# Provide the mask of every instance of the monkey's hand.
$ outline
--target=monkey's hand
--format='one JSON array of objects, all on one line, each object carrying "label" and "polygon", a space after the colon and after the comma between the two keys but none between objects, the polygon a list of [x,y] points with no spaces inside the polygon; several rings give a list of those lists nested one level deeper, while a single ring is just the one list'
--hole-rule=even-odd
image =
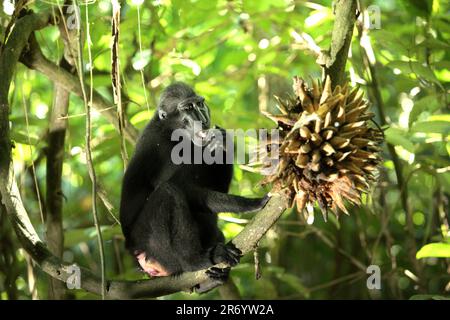
[{"label": "monkey's hand", "polygon": [[222,128],[215,126],[215,127],[207,130],[205,139],[204,140],[204,145],[205,147],[211,154],[215,152],[226,152],[226,147],[227,137],[226,130]]},{"label": "monkey's hand", "polygon": [[231,267],[232,267],[238,264],[243,253],[232,243],[230,242],[226,244],[218,243],[211,251],[211,259],[214,264],[218,264],[223,263]]},{"label": "monkey's hand", "polygon": [[220,285],[224,284],[227,280],[230,272],[230,267],[234,266],[238,264],[242,253],[233,243],[230,242],[226,244],[220,243],[210,250],[211,258],[212,263],[217,264],[224,264],[227,266],[223,268],[213,267],[209,268],[206,273],[210,279],[200,284],[193,288],[199,293],[204,293],[213,289]]}]

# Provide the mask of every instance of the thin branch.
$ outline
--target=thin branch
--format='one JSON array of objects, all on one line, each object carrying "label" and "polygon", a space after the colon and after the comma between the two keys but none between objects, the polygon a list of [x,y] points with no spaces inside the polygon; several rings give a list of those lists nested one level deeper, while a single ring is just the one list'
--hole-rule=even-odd
[{"label": "thin branch", "polygon": [[[55,255],[60,258],[62,257],[64,248],[63,213],[62,171],[64,159],[64,150],[65,138],[68,125],[67,117],[69,106],[70,96],[70,92],[65,89],[57,83],[54,84],[53,102],[49,124],[49,131],[47,140],[48,146],[46,154],[47,158],[46,165],[46,201],[48,205],[48,209],[46,217],[46,241],[50,251]],[[70,44],[76,40],[76,32],[68,30],[65,23],[66,17],[65,13],[62,8],[58,3],[58,16],[59,20],[58,27],[64,43],[64,53],[59,64],[60,68],[72,74],[74,73],[74,62],[72,58],[74,52]],[[61,282],[54,278],[50,277],[49,290],[49,298],[54,299],[65,299],[65,288]],[[65,3],[67,5],[72,0],[66,0]],[[54,11],[53,16],[57,15]]]},{"label": "thin branch", "polygon": [[359,269],[364,272],[366,271],[366,265],[358,259],[343,249],[337,244],[336,245],[336,241],[332,241],[325,235],[323,231],[314,227],[310,226],[314,231],[317,236],[329,247],[334,249],[340,254],[346,258],[354,265]]},{"label": "thin branch", "polygon": [[108,197],[107,193],[103,186],[97,180],[97,195],[100,199],[110,215],[117,224],[120,225],[120,221],[117,217],[117,211],[111,201]]},{"label": "thin branch", "polygon": [[[58,257],[62,257],[64,244],[64,235],[62,221],[63,196],[62,187],[62,170],[64,158],[64,149],[65,137],[67,126],[67,120],[58,120],[59,115],[67,114],[69,103],[69,93],[59,86],[55,84],[54,91],[54,97],[49,126],[48,143],[46,167],[46,201],[47,205],[46,224],[46,240],[51,251]],[[49,288],[49,297],[55,299],[63,299],[64,295],[64,289],[58,281],[51,280]]]},{"label": "thin branch", "polygon": [[329,52],[322,52],[322,54],[317,60],[318,63],[324,67],[325,76],[330,75],[333,89],[337,85],[344,83],[346,78],[345,69],[353,32],[354,25],[356,18],[356,0],[336,0],[334,4],[335,19],[332,32],[331,46]]},{"label": "thin branch", "polygon": [[33,262],[31,258],[28,254],[25,254],[25,258],[27,267],[27,275],[28,289],[31,294],[32,301],[33,300],[39,300],[39,293],[38,295],[36,276],[34,269]]},{"label": "thin branch", "polygon": [[[137,4],[137,18],[138,32],[138,36],[139,52],[142,58],[142,48],[141,29],[140,9],[141,4]],[[148,113],[150,110],[149,103],[147,95],[146,85],[145,84],[144,69],[142,68],[139,70],[140,72],[143,91]]]},{"label": "thin branch", "polygon": [[[31,160],[31,173],[35,188],[35,191],[39,209],[40,216],[42,224],[44,223],[44,219],[43,200],[41,197],[41,192],[37,179],[35,161]],[[27,134],[28,144],[29,149],[32,160],[33,158],[33,150],[31,141],[30,137],[29,126],[28,111],[28,107],[26,101],[25,96],[23,93],[23,87],[22,89],[23,107],[25,118]]]},{"label": "thin branch", "polygon": [[[85,139],[85,148],[86,160],[88,171],[91,181],[92,188],[91,192],[92,214],[97,236],[100,260],[101,276],[101,296],[104,301],[106,294],[106,274],[103,238],[99,222],[97,207],[97,181],[96,174],[93,162],[91,144],[92,125],[91,120],[91,109],[93,98],[93,84],[92,59],[90,45],[90,32],[87,4],[85,7],[86,27],[89,61],[90,68],[89,75],[89,101],[85,86],[83,86],[84,80],[84,71],[82,67],[84,65],[82,53],[82,40],[80,34],[80,28],[78,31],[78,60],[79,62],[78,75],[80,82],[80,86],[82,89],[82,95],[84,103],[86,115],[85,130],[86,134]],[[119,132],[122,132],[120,122],[119,124]]]},{"label": "thin branch", "polygon": [[117,106],[117,116],[119,124],[120,146],[120,151],[124,166],[124,170],[126,169],[128,162],[128,156],[125,141],[123,135],[123,130],[125,125],[124,118],[125,120],[125,115],[122,103],[121,89],[122,87],[120,77],[120,65],[119,52],[120,30],[120,5],[118,0],[111,0],[112,8],[112,17],[111,21],[112,37],[113,42],[111,48],[111,73],[112,83],[114,102]]}]

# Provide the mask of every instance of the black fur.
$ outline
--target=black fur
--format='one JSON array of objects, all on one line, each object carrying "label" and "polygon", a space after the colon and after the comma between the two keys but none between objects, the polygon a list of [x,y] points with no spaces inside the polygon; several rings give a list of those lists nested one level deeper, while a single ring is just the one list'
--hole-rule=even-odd
[{"label": "black fur", "polygon": [[[209,109],[188,85],[181,83],[175,83],[168,87],[163,93],[156,113],[144,130],[137,144],[135,152],[126,171],[123,181],[120,214],[121,225],[126,239],[126,246],[132,254],[139,252],[145,252],[147,259],[154,259],[171,274],[175,274],[207,268],[217,263],[223,262],[233,265],[239,263],[240,251],[230,245],[225,245],[223,235],[217,225],[217,212],[248,212],[260,210],[267,201],[267,197],[252,199],[227,194],[233,171],[231,164],[188,164],[174,165],[171,160],[171,149],[177,142],[171,141],[171,134],[174,129],[181,128],[192,130],[189,124],[191,120],[202,120],[203,129],[209,129]],[[209,272],[211,279],[223,282],[228,274],[228,269],[223,269],[221,274],[215,269]],[[199,102],[204,109],[186,108],[190,101]],[[225,152],[222,148],[215,152]]]}]

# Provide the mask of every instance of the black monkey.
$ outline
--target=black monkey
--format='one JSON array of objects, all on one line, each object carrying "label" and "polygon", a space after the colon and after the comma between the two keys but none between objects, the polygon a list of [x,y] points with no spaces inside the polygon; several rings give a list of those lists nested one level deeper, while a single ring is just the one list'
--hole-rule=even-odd
[{"label": "black monkey", "polygon": [[[143,270],[151,276],[177,275],[183,272],[199,270],[223,262],[233,266],[239,262],[241,252],[231,244],[224,244],[224,237],[217,225],[217,212],[232,212],[241,213],[262,210],[269,197],[252,199],[227,194],[233,172],[232,164],[174,164],[171,158],[172,149],[179,142],[171,140],[172,130],[181,129],[187,135],[193,148],[211,148],[212,152],[223,152],[226,159],[224,148],[217,147],[214,135],[214,129],[210,129],[210,112],[202,97],[198,96],[189,86],[183,83],[175,83],[166,88],[161,97],[157,111],[144,130],[137,143],[136,149],[127,169],[123,181],[120,210],[120,219],[128,250],[136,257]],[[207,273],[211,279],[210,283],[221,283],[227,279],[229,269],[210,268]],[[208,285],[200,286],[197,291],[208,291]],[[195,122],[201,126],[196,130]]]}]

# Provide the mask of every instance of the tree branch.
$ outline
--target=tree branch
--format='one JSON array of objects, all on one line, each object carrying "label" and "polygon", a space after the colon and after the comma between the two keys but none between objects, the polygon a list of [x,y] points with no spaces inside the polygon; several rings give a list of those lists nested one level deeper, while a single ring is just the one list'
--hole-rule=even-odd
[{"label": "tree branch", "polygon": [[15,70],[16,64],[23,49],[26,45],[30,34],[35,30],[41,29],[47,25],[50,18],[50,14],[43,14],[39,15],[28,15],[18,20],[17,21],[0,56],[0,74],[2,74],[2,81],[0,81],[0,155],[3,155],[0,159],[0,167],[8,169],[11,149],[11,143],[9,133],[9,121],[8,123],[9,111],[8,96],[11,80]]},{"label": "tree branch", "polygon": [[332,86],[332,88],[345,82],[345,68],[352,38],[353,30],[356,18],[356,11],[357,5],[356,0],[336,0],[334,8],[335,15],[335,19],[332,32],[331,46],[329,52],[323,52],[321,56],[318,58],[317,62],[324,67],[325,77],[330,75]]},{"label": "tree branch", "polygon": [[[64,245],[63,214],[62,170],[64,159],[64,150],[65,138],[68,122],[66,117],[68,113],[70,93],[56,82],[54,86],[53,102],[49,124],[48,142],[46,168],[46,200],[48,207],[46,218],[46,239],[49,250],[56,256],[61,258],[63,254]],[[58,67],[74,75],[74,70],[73,59],[68,59],[65,57],[72,57],[72,51],[70,45],[76,37],[76,33],[70,32],[65,26],[66,15],[61,9],[58,26],[61,36],[64,42],[64,54]],[[64,299],[65,295],[64,284],[50,276],[49,295],[50,299]]]},{"label": "tree branch", "polygon": [[[67,119],[60,119],[61,116],[66,116],[69,104],[69,99],[70,93],[56,84],[54,87],[54,96],[49,127],[47,156],[46,167],[46,201],[47,205],[46,220],[46,237],[49,248],[57,257],[62,257],[64,242],[64,236],[62,224],[62,220],[63,196],[61,184],[62,180],[62,168],[64,160],[64,149],[65,137],[67,126]],[[51,297],[58,299],[64,297],[64,289],[61,284],[52,280],[49,290]],[[62,63],[65,61],[63,57]]]}]

